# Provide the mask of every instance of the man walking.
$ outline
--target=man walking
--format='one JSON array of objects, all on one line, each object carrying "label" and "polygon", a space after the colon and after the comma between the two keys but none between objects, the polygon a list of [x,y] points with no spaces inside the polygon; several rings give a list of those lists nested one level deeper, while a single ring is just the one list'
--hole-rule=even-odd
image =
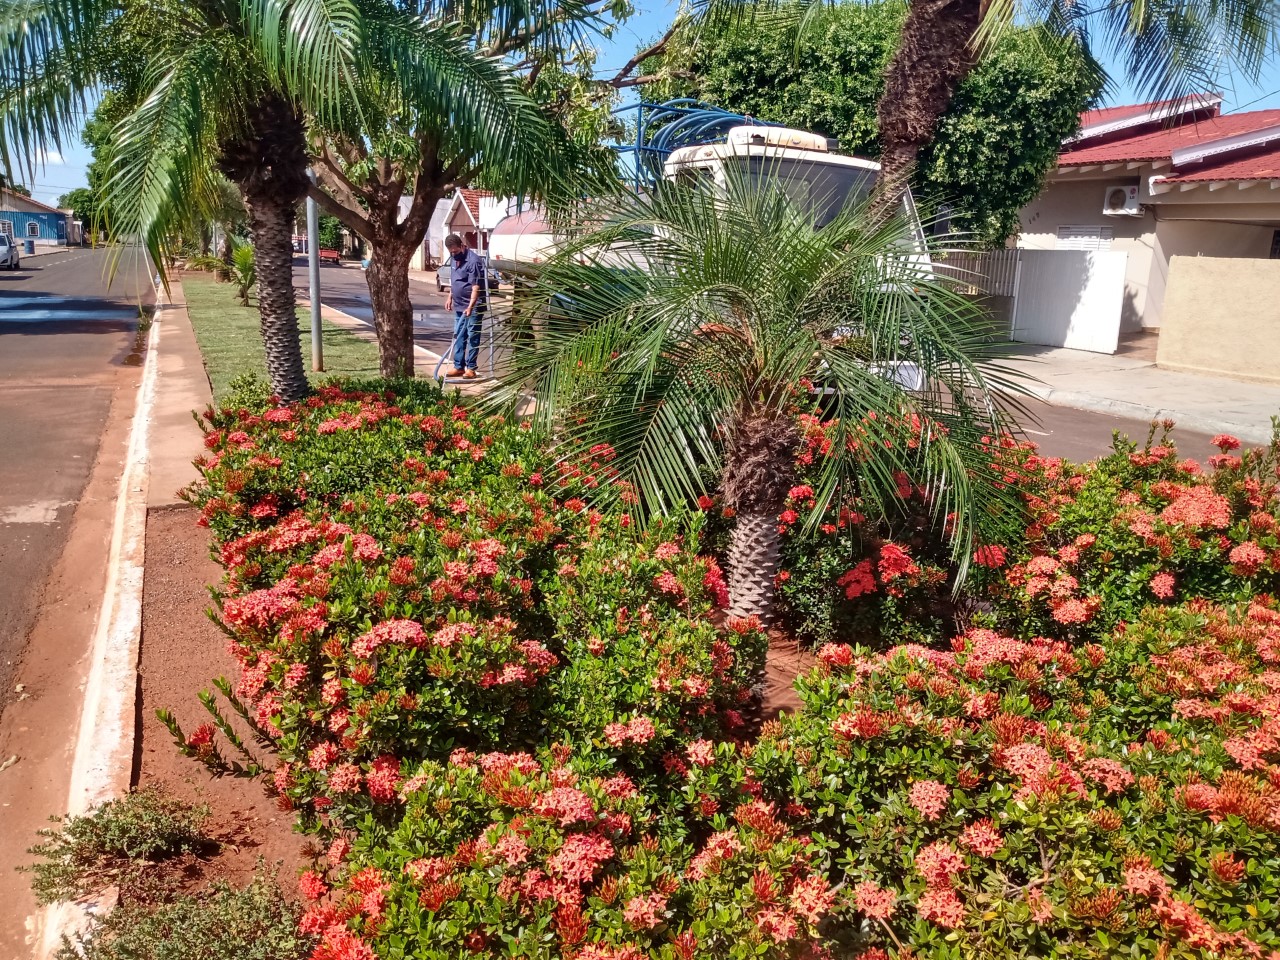
[{"label": "man walking", "polygon": [[477,369],[486,291],[485,263],[474,251],[466,248],[460,236],[451,233],[445,240],[445,246],[451,258],[450,290],[444,307],[455,312],[453,368],[444,374],[446,378],[477,379]]}]

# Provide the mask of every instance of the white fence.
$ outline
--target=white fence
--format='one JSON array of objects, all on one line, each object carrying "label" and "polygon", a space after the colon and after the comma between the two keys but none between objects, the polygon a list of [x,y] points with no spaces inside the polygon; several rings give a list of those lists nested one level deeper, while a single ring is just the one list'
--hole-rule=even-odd
[{"label": "white fence", "polygon": [[1127,253],[1115,251],[1034,250],[1020,249],[1020,265],[1011,336],[1014,341],[1112,354],[1117,348],[1125,290]]},{"label": "white fence", "polygon": [[934,270],[957,281],[960,291],[969,295],[1012,300],[1010,339],[1020,342],[1114,354],[1117,346],[1125,291],[1126,253],[1116,251],[1036,250],[1018,248],[980,252],[949,252],[934,259]]},{"label": "white fence", "polygon": [[934,268],[939,273],[953,278],[958,282],[960,290],[971,295],[983,295],[991,297],[1015,297],[1018,280],[1017,274],[1020,251],[1015,248],[991,251],[953,251],[937,256],[934,261]]}]

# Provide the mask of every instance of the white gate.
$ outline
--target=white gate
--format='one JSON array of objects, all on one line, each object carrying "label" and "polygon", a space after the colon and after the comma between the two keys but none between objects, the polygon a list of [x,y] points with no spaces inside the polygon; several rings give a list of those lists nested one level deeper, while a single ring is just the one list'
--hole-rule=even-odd
[{"label": "white gate", "polygon": [[1018,251],[1020,258],[1011,339],[1021,342],[1113,354],[1117,348],[1125,290],[1127,253],[1118,251],[1054,250],[1032,250],[1023,248]]}]

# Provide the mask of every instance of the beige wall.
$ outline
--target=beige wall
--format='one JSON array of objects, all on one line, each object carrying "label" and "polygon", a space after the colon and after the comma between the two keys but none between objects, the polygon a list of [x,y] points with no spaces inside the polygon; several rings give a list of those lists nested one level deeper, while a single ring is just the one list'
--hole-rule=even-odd
[{"label": "beige wall", "polygon": [[1151,265],[1146,306],[1143,321],[1144,327],[1162,327],[1171,257],[1259,258],[1268,259],[1274,227],[1192,220],[1166,220],[1162,217],[1156,227],[1156,246]]},{"label": "beige wall", "polygon": [[1121,331],[1136,330],[1142,326],[1155,247],[1156,221],[1150,211],[1139,217],[1105,216],[1101,213],[1106,187],[1133,181],[1133,174],[1117,171],[1108,179],[1050,181],[1037,199],[1023,209],[1020,216],[1021,230],[1017,246],[1033,249],[1056,249],[1058,227],[1063,226],[1100,226],[1112,229],[1114,238],[1110,249],[1128,253],[1125,298],[1121,318]]},{"label": "beige wall", "polygon": [[1164,318],[1158,346],[1157,365],[1162,367],[1280,384],[1280,260],[1176,256],[1170,262],[1164,306]]}]

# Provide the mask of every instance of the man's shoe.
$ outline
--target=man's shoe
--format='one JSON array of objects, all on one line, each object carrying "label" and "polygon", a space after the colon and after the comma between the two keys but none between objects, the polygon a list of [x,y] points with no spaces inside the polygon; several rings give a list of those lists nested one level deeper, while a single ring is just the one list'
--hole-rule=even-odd
[{"label": "man's shoe", "polygon": [[444,373],[444,378],[456,378],[464,376],[464,371],[460,368],[456,368],[456,367]]},{"label": "man's shoe", "polygon": [[464,379],[475,379],[479,376],[475,370],[468,370],[462,375]]}]

